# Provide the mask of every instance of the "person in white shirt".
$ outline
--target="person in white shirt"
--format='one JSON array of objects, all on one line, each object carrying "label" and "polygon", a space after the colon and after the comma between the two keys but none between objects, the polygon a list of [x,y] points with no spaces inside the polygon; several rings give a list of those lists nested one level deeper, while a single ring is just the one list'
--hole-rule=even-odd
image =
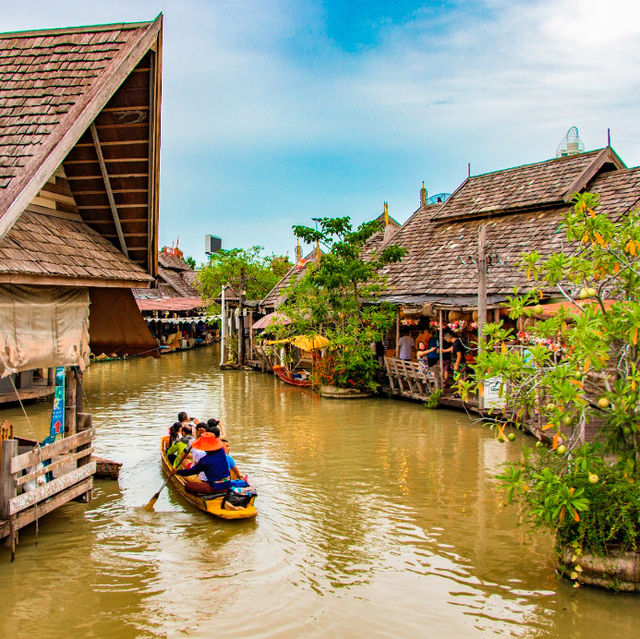
[{"label": "person in white shirt", "polygon": [[412,352],[414,344],[412,339],[409,334],[405,334],[401,336],[398,342],[399,350],[399,358],[403,360],[412,360]]}]

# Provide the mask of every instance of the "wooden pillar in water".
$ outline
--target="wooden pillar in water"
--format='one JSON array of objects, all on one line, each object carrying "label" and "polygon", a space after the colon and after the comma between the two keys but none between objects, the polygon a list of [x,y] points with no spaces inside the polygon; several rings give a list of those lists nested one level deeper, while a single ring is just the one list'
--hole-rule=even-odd
[{"label": "wooden pillar in water", "polygon": [[15,515],[10,515],[9,510],[9,503],[11,499],[17,495],[17,489],[12,475],[10,471],[11,459],[18,455],[18,441],[14,439],[9,439],[1,441],[0,476],[0,518],[11,521],[11,531],[4,544],[11,548],[11,561],[15,560],[15,548],[17,541],[17,532],[14,528],[13,522]]},{"label": "wooden pillar in water", "polygon": [[73,368],[68,368],[65,373],[65,435],[68,436],[74,435],[77,431],[76,424],[76,406],[77,384],[76,375]]},{"label": "wooden pillar in water", "polygon": [[395,347],[395,357],[398,358],[399,356],[399,350],[400,328],[400,311],[399,307],[397,311],[396,324]]},{"label": "wooden pillar in water", "polygon": [[[77,412],[77,432],[88,430],[92,429],[92,415],[89,413]],[[89,503],[92,498],[92,490],[90,490],[78,497],[74,500],[83,503]],[[90,463],[92,457],[88,456],[78,460],[77,466],[79,467]],[[77,451],[86,450],[92,446],[92,441],[77,448]]]}]

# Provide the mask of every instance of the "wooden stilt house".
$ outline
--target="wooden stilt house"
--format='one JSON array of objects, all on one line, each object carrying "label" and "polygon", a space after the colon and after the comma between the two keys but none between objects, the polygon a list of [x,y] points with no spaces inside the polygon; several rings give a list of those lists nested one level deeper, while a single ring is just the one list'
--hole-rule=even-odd
[{"label": "wooden stilt house", "polygon": [[148,287],[157,273],[158,179],[159,171],[162,16],[151,22],[0,34],[0,378],[33,369],[67,367],[64,438],[43,447],[13,437],[10,429],[5,429],[0,467],[0,538],[9,537],[15,544],[17,530],[73,498],[90,499],[95,464],[90,461],[92,436],[91,416],[82,412],[81,378],[91,347],[102,350],[125,344],[129,353],[143,352],[156,345],[136,308],[130,288]]},{"label": "wooden stilt house", "polygon": [[[449,325],[457,327],[468,343],[474,345],[482,313],[490,320],[500,318],[507,320],[502,306],[516,285],[523,291],[532,285],[518,265],[522,254],[536,250],[543,258],[559,251],[572,252],[560,224],[575,192],[590,191],[600,194],[601,210],[614,217],[623,215],[640,205],[640,168],[627,168],[612,148],[607,148],[470,177],[464,181],[444,204],[427,205],[426,200],[393,237],[393,242],[408,249],[408,253],[400,263],[388,265],[383,270],[389,281],[385,299],[398,305],[398,333],[405,331],[415,338],[427,331],[440,332]],[[425,400],[429,392],[425,387],[420,391],[412,378],[419,374],[417,364],[401,363],[392,351],[387,359],[389,380],[395,394]]]}]

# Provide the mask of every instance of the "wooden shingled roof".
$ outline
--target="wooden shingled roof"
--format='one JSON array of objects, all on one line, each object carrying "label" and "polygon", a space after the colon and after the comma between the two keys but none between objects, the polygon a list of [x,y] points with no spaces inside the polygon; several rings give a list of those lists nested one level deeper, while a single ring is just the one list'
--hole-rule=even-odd
[{"label": "wooden shingled roof", "polygon": [[502,212],[554,206],[569,202],[574,193],[582,190],[595,175],[602,170],[624,168],[624,163],[610,147],[602,149],[469,177],[461,185],[444,204],[438,213],[438,218],[445,219],[479,217]]},{"label": "wooden shingled roof", "polygon": [[[65,265],[63,258],[54,270],[61,277],[75,278],[92,271],[97,279],[146,282],[157,272],[157,251],[160,73],[162,16],[151,22],[57,29],[0,34],[0,247],[5,251],[18,250],[6,242],[17,242],[13,229],[25,211],[39,208],[32,205],[43,187],[62,169],[65,183],[69,184],[68,202],[58,201],[54,206],[57,223],[44,220],[45,215],[28,218],[31,226],[38,221],[51,232],[71,234],[66,238],[51,239],[51,244],[61,243],[72,249],[71,236],[77,247],[101,239],[95,250],[86,252],[105,261],[87,270],[78,263]],[[43,244],[11,265],[1,264],[0,273],[17,271],[20,261],[24,275],[36,275],[40,269],[27,270],[27,264],[56,262],[45,243],[44,235],[40,234]],[[104,240],[117,250],[104,252]],[[128,269],[129,277],[119,277]]]},{"label": "wooden shingled roof", "polygon": [[[439,301],[444,304],[475,305],[478,285],[476,259],[479,228],[486,223],[486,241],[490,258],[487,279],[487,291],[490,301],[500,301],[510,294],[514,286],[525,288],[531,285],[517,265],[522,254],[536,249],[543,257],[559,251],[570,252],[576,247],[569,245],[560,224],[570,205],[558,198],[568,182],[565,162],[572,167],[580,166],[585,177],[581,189],[599,193],[602,212],[615,218],[640,205],[640,168],[626,169],[604,159],[615,155],[598,151],[543,163],[545,173],[551,167],[557,167],[557,179],[547,174],[547,182],[559,185],[546,200],[542,199],[540,205],[522,209],[523,198],[515,197],[512,207],[507,201],[501,203],[502,208],[490,215],[477,215],[478,209],[472,205],[468,217],[459,208],[455,216],[446,216],[447,203],[418,208],[390,241],[407,248],[408,253],[401,262],[388,265],[382,270],[387,279],[386,298],[408,302]],[[530,177],[537,171],[528,169],[520,174],[523,193],[530,187]],[[490,185],[499,182],[493,173]],[[461,195],[468,180],[457,190]],[[494,196],[489,186],[488,200]],[[472,191],[480,197],[475,184]],[[518,183],[512,187],[518,191]]]}]

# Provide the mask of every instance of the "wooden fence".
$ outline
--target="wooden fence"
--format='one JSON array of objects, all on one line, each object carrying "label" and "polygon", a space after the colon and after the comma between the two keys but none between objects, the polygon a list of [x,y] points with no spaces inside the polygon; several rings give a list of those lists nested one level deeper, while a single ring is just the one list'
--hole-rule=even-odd
[{"label": "wooden fence", "polygon": [[[91,460],[93,433],[90,415],[79,414],[79,432],[48,445],[19,454],[17,439],[7,439],[2,442],[0,465],[0,539],[8,537],[13,549],[18,530],[73,499],[90,502],[96,463]],[[41,484],[43,476],[47,481]]]},{"label": "wooden fence", "polygon": [[433,367],[428,373],[416,362],[389,357],[385,357],[385,366],[390,388],[392,394],[422,401],[426,401],[429,397],[435,388],[440,386],[437,367]]}]

